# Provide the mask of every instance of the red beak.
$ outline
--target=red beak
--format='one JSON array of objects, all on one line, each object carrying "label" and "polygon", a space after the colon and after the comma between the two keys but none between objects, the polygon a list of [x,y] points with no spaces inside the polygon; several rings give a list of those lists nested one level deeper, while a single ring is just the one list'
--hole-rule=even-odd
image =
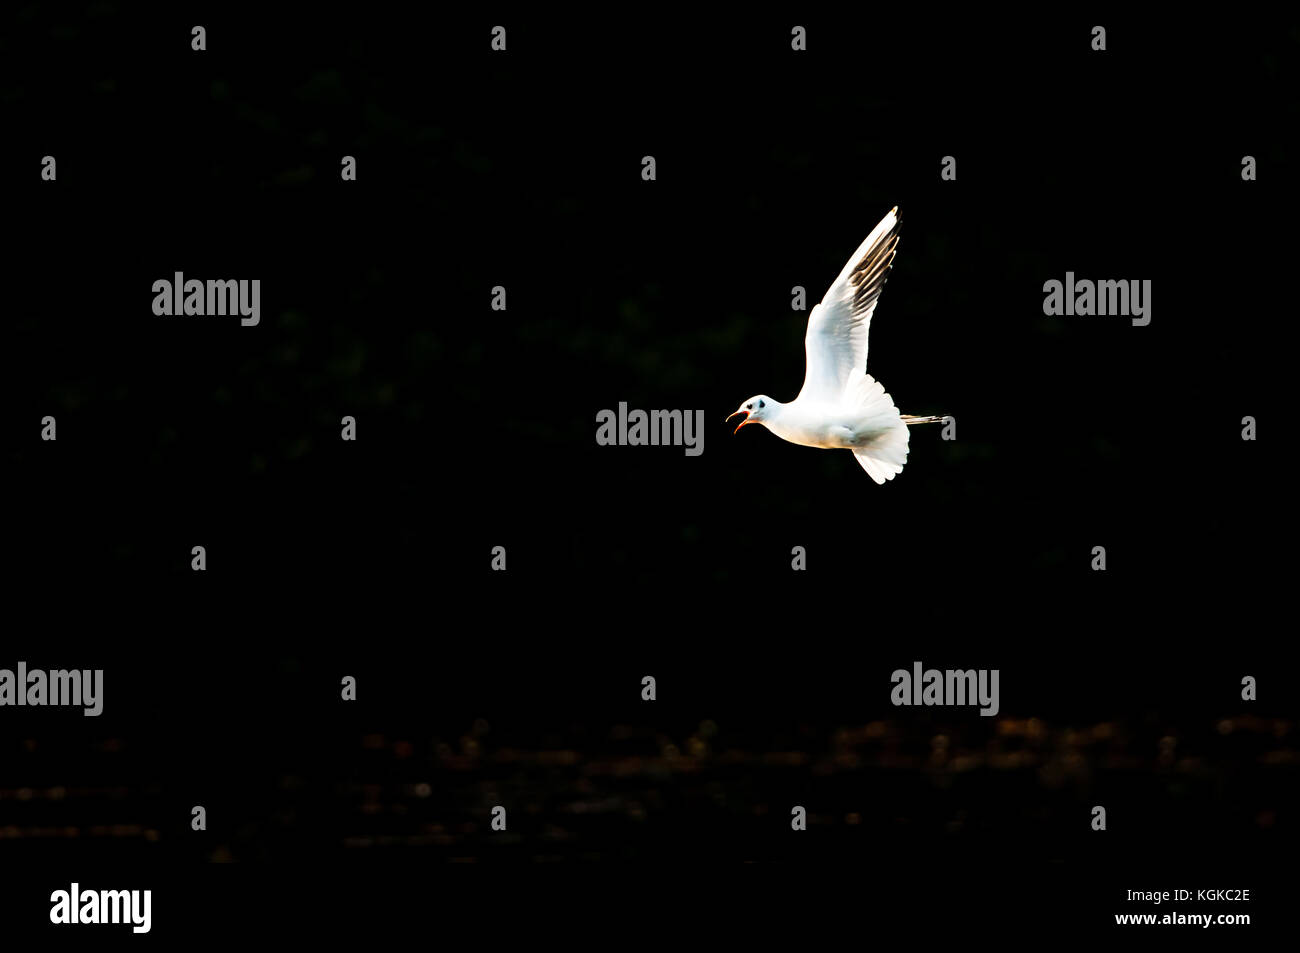
[{"label": "red beak", "polygon": [[743,410],[738,410],[729,415],[724,422],[728,422],[738,414],[745,414],[746,418],[737,426],[733,432],[733,435],[746,425],[752,422],[749,418],[751,412],[741,409]]}]

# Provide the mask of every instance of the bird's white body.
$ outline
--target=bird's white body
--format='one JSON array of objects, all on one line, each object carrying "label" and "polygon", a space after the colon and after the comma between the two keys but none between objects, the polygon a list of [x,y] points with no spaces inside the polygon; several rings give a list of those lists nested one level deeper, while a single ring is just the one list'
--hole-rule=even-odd
[{"label": "bird's white body", "polygon": [[894,425],[890,415],[864,413],[858,408],[847,408],[831,404],[818,404],[797,400],[788,404],[773,403],[776,409],[763,422],[768,429],[782,439],[798,445],[829,449],[861,449],[893,429]]},{"label": "bird's white body", "polygon": [[900,414],[881,384],[865,373],[869,324],[876,304],[889,273],[898,241],[899,218],[897,207],[884,217],[845,265],[821,302],[812,309],[805,337],[806,373],[804,385],[796,399],[786,404],[758,394],[731,415],[744,413],[747,417],[736,429],[758,422],[788,442],[818,448],[851,450],[859,463],[876,483],[883,483],[901,472],[908,454],[908,425],[940,421],[942,417],[914,417]]}]

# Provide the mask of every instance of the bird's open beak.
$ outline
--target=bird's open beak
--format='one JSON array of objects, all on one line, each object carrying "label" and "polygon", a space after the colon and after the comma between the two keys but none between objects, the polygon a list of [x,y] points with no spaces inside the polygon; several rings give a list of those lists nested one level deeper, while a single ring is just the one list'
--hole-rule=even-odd
[{"label": "bird's open beak", "polygon": [[739,429],[752,422],[749,418],[750,412],[746,410],[740,409],[729,415],[725,422],[729,422],[731,419],[739,414],[745,414],[745,419],[737,426],[733,432],[733,434],[738,433]]}]

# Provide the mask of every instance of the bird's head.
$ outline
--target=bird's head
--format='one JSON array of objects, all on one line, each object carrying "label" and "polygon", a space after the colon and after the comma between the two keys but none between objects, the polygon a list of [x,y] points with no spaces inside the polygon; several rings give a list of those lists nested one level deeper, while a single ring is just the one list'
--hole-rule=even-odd
[{"label": "bird's head", "polygon": [[725,419],[729,421],[738,415],[744,415],[744,419],[740,422],[733,433],[737,433],[744,426],[757,423],[765,423],[775,404],[773,400],[765,395],[756,395],[746,401],[734,412]]}]

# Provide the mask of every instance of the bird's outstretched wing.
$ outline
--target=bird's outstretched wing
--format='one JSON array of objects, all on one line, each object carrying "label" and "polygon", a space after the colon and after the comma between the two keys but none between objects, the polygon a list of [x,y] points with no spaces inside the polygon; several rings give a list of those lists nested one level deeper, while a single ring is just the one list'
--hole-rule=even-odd
[{"label": "bird's outstretched wing", "polygon": [[811,312],[805,338],[806,358],[806,375],[803,387],[797,399],[831,403],[839,403],[854,372],[865,374],[870,319],[890,271],[899,237],[898,233],[901,220],[896,207],[883,218],[849,260],[822,300]]}]

